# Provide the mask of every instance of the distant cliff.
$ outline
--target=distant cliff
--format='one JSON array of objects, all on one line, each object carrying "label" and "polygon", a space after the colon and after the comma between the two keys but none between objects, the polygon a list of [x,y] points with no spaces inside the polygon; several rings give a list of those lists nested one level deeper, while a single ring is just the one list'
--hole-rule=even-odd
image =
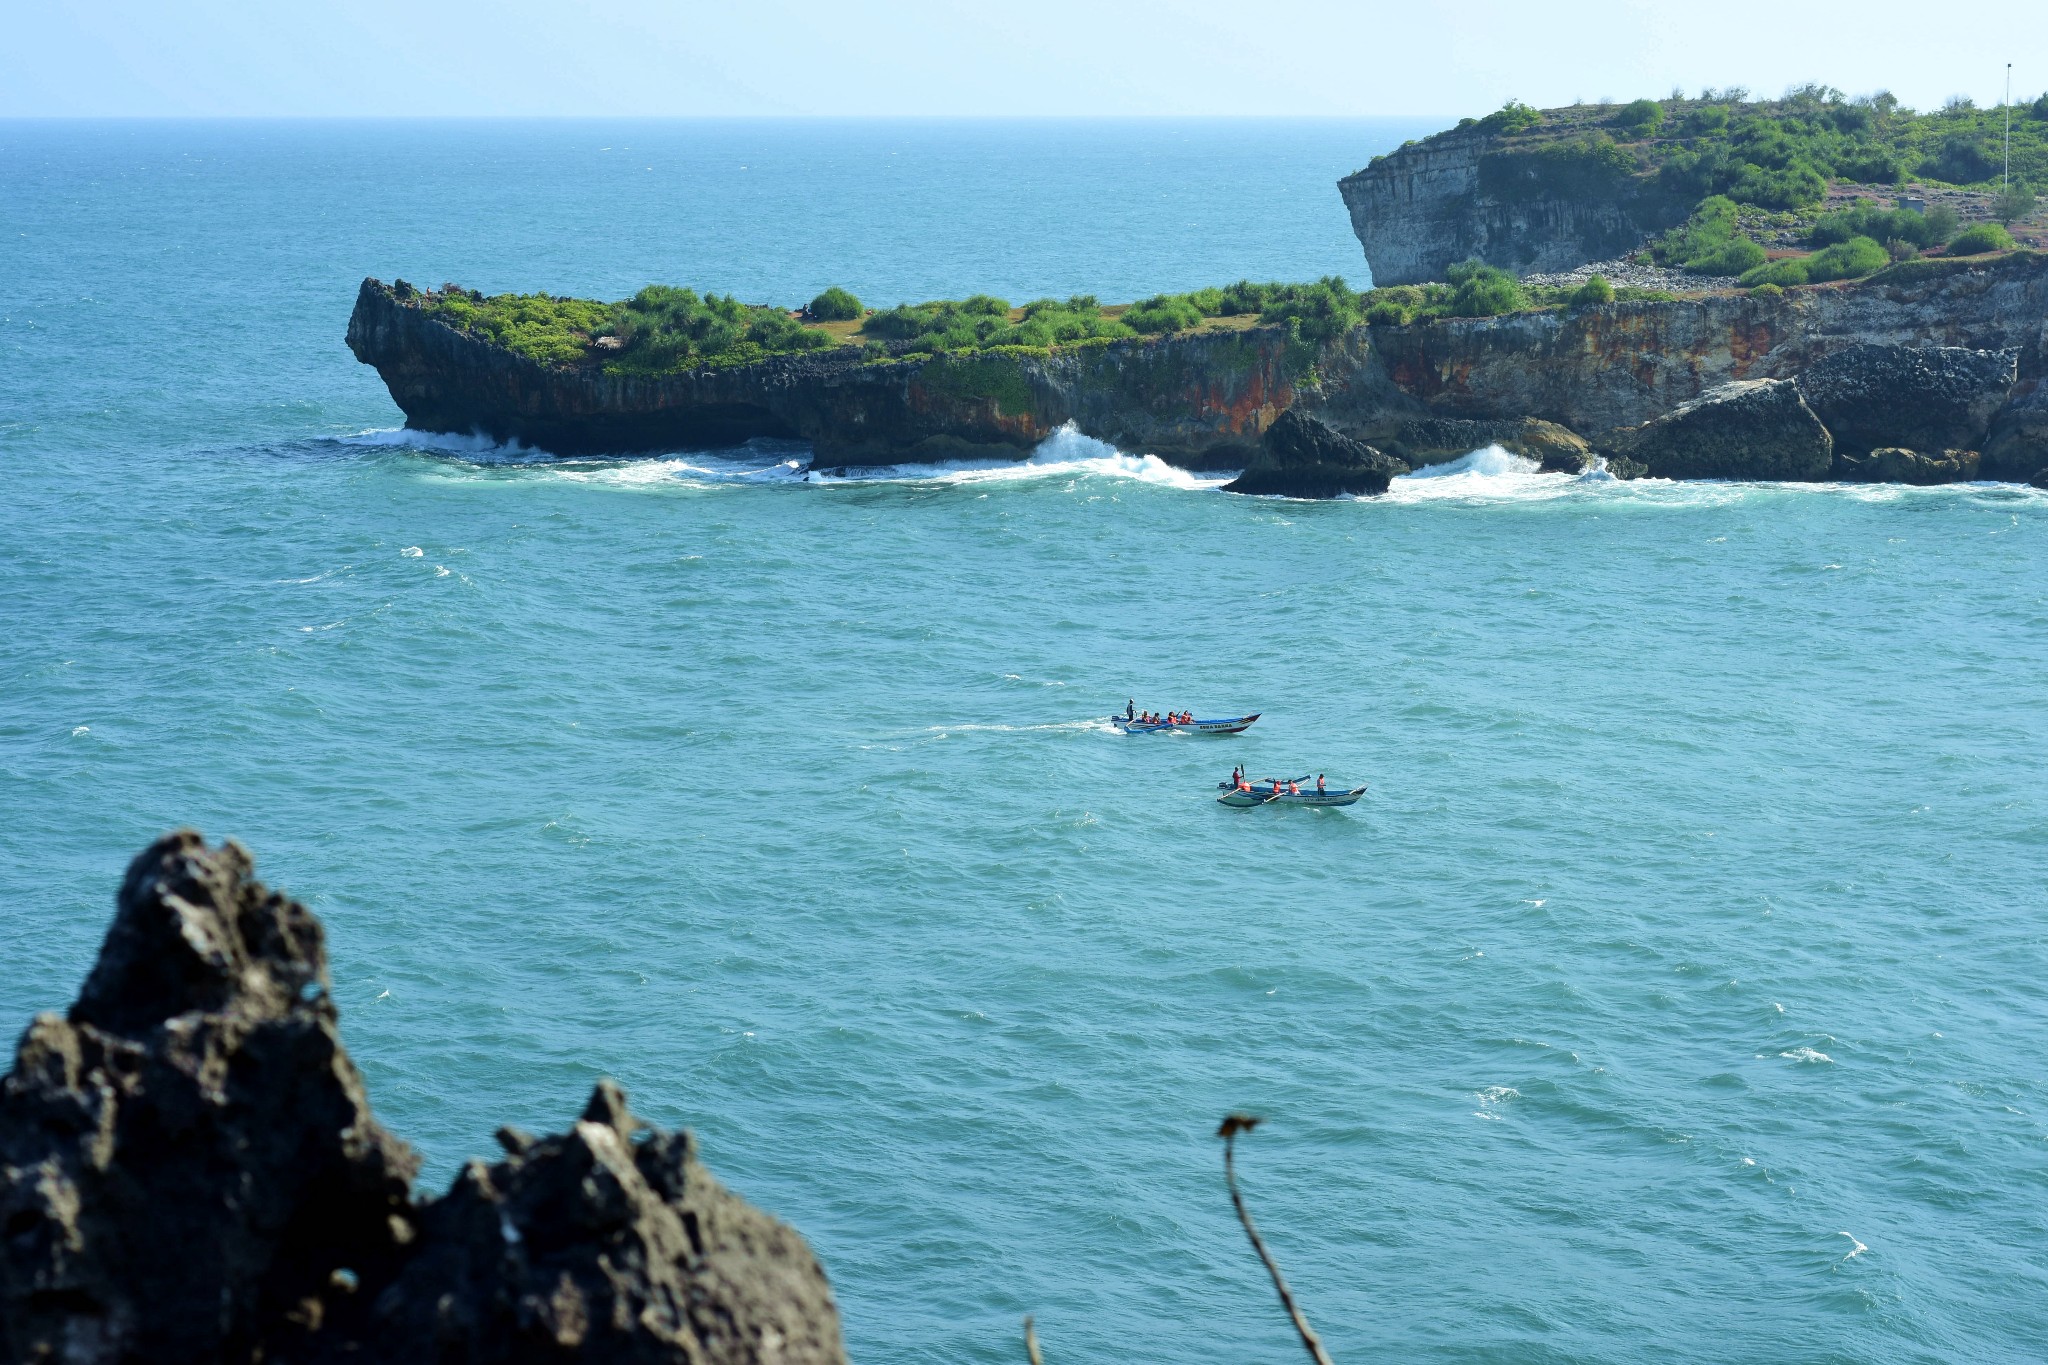
[{"label": "distant cliff", "polygon": [[1473,258],[1520,275],[1563,270],[1633,251],[1649,235],[1684,221],[1696,196],[1670,192],[1612,157],[1611,147],[1568,140],[1532,141],[1529,134],[1513,137],[1475,125],[1404,146],[1338,183],[1376,286],[1442,281],[1451,265]]}]

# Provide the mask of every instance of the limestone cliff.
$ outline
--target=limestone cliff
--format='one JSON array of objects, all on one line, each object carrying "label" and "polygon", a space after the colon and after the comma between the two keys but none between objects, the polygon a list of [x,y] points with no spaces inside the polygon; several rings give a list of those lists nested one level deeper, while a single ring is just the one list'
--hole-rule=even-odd
[{"label": "limestone cliff", "polygon": [[[597,365],[545,367],[439,323],[373,280],[361,288],[348,337],[358,357],[376,366],[414,427],[517,439],[560,453],[702,448],[768,435],[811,440],[820,464],[879,464],[967,456],[1019,458],[1066,422],[1088,435],[1191,468],[1241,468],[1256,461],[1260,435],[1291,407],[1411,464],[1454,457],[1457,440],[1505,443],[1563,469],[1579,463],[1579,438],[1644,424],[1730,381],[1797,378],[1824,358],[1858,347],[1951,347],[2012,354],[1941,374],[1985,378],[1958,411],[1995,413],[1991,433],[1973,436],[1987,451],[1985,471],[2023,480],[2048,461],[2040,384],[2048,354],[2048,257],[2022,252],[2000,258],[1908,262],[1860,282],[1795,289],[1774,297],[1728,294],[1661,302],[1625,302],[1358,329],[1315,347],[1276,327],[1132,340],[1046,352],[996,351],[872,362],[853,347],[650,379],[610,374]],[[1911,445],[1919,436],[1877,428],[1855,433],[1864,449]],[[2008,389],[2030,397],[2026,410],[2003,411]],[[1567,429],[1526,428],[1529,418]],[[1948,430],[1940,448],[1961,447]]]},{"label": "limestone cliff", "polygon": [[1788,291],[1781,296],[1719,295],[1693,300],[1623,303],[1369,329],[1368,362],[1351,373],[1336,374],[1315,400],[1320,414],[1343,430],[1378,444],[1409,414],[1484,419],[1539,417],[1587,435],[1648,421],[1732,380],[1793,378],[1822,358],[1861,344],[2013,350],[2021,379],[2039,376],[2048,353],[2048,256],[2018,255],[1976,262],[1918,262],[1855,284]]},{"label": "limestone cliff", "polygon": [[1267,425],[1295,401],[1287,333],[1276,328],[1128,340],[1045,353],[1004,353],[875,360],[853,346],[655,377],[611,373],[599,365],[547,367],[443,324],[381,282],[365,280],[349,323],[346,340],[358,359],[377,368],[411,427],[434,432],[481,433],[565,454],[727,446],[761,435],[811,441],[820,465],[869,465],[967,458],[1019,458],[1066,423],[1121,446],[1150,451],[1190,467],[1238,468]]},{"label": "limestone cliff", "polygon": [[1441,280],[1450,265],[1475,258],[1519,275],[1564,270],[1635,250],[1647,236],[1685,220],[1691,203],[1660,189],[1654,181],[1619,175],[1557,143],[1531,144],[1527,138],[1505,138],[1474,125],[1403,146],[1338,183],[1376,287]]}]

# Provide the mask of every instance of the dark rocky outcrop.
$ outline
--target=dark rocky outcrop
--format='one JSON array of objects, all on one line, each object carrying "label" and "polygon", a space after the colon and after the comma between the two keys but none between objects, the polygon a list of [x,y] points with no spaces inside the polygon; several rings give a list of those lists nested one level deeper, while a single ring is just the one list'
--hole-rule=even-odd
[{"label": "dark rocky outcrop", "polygon": [[1897,447],[1883,447],[1861,455],[1837,450],[1834,459],[1834,477],[1842,481],[1931,485],[1974,480],[1980,473],[1980,453],[1973,450],[1949,450],[1925,453]]},{"label": "dark rocky outcrop", "polygon": [[1834,445],[1828,431],[1802,399],[1797,385],[1788,380],[1753,380],[1727,383],[1644,425],[1612,434],[1605,439],[1618,455],[1643,463],[1651,477],[1676,479],[1821,480],[1829,476]]},{"label": "dark rocky outcrop", "polygon": [[1581,473],[1592,466],[1595,457],[1586,440],[1560,425],[1535,418],[1483,420],[1479,419],[1425,418],[1405,423],[1380,445],[1387,453],[1416,468],[1448,462],[1494,445],[1523,458],[1536,460],[1545,472]]},{"label": "dark rocky outcrop", "polygon": [[2032,482],[2042,487],[2041,476],[2048,473],[2048,382],[2033,380],[2022,385],[2009,404],[1995,416],[1983,447],[1982,476],[2016,482]]},{"label": "dark rocky outcrop", "polygon": [[1858,457],[1884,446],[1926,451],[1979,450],[1995,413],[2006,403],[2018,373],[2018,350],[1975,350],[1958,347],[1860,344],[1823,357],[1798,375],[1801,395],[1833,435],[1838,453]]},{"label": "dark rocky outcrop", "polygon": [[726,1192],[693,1161],[688,1134],[641,1133],[616,1088],[603,1084],[569,1135],[537,1141],[507,1136],[512,1155],[494,1167],[473,1163],[441,1201],[413,1202],[414,1156],[372,1117],[361,1079],[339,1040],[319,922],[302,906],[259,885],[246,852],[181,831],[156,843],[130,865],[100,957],[68,1015],[42,1014],[28,1026],[0,1090],[0,1357],[56,1365],[252,1365],[257,1361],[554,1361],[842,1365],[836,1313],[822,1270],[795,1233]]},{"label": "dark rocky outcrop", "polygon": [[1261,450],[1237,479],[1225,486],[1225,492],[1321,499],[1352,495],[1367,496],[1385,493],[1392,478],[1408,471],[1408,466],[1364,443],[1345,436],[1319,420],[1292,410],[1282,415],[1265,433]]},{"label": "dark rocky outcrop", "polygon": [[690,1134],[650,1130],[631,1115],[618,1088],[601,1082],[579,1121],[566,1134],[537,1140],[508,1129],[499,1131],[506,1158],[494,1165],[472,1160],[447,1195],[423,1211],[419,1250],[376,1300],[362,1338],[368,1359],[398,1360],[416,1343],[434,1341],[440,1359],[480,1363],[532,1358],[757,1363],[842,1361],[836,1312],[821,1268],[796,1232],[724,1190],[695,1159]]}]

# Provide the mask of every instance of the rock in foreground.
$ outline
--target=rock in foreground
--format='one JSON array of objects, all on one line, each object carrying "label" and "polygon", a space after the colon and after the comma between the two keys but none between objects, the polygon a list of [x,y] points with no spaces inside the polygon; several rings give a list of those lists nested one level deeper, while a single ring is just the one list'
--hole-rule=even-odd
[{"label": "rock in foreground", "polygon": [[1258,455],[1225,490],[1236,493],[1322,499],[1351,495],[1377,495],[1386,492],[1393,477],[1408,472],[1408,466],[1385,455],[1373,447],[1346,436],[1320,420],[1290,409],[1276,420],[1264,434]]},{"label": "rock in foreground", "polygon": [[250,857],[234,843],[212,850],[188,830],[160,840],[130,865],[101,955],[67,1017],[39,1015],[26,1030],[0,1092],[0,1341],[5,1360],[107,1365],[283,1361],[666,1361],[840,1365],[837,1313],[822,1270],[796,1233],[723,1190],[694,1160],[687,1134],[645,1133],[607,1082],[569,1135],[538,1141],[507,1136],[509,1159],[491,1168],[473,1162],[444,1199],[414,1203],[415,1157],[372,1117],[361,1079],[340,1042],[319,923],[306,908],[254,882]]}]

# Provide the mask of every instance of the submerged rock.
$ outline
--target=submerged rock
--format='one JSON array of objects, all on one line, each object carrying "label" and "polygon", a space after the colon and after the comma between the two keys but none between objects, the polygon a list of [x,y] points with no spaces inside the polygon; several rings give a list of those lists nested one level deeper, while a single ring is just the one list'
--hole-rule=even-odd
[{"label": "submerged rock", "polygon": [[1887,446],[1862,455],[1837,451],[1834,463],[1834,477],[1846,481],[1932,485],[1972,480],[1978,477],[1981,457],[1975,450],[1951,450],[1929,453]]},{"label": "submerged rock", "polygon": [[1323,421],[1292,410],[1282,414],[1265,433],[1258,454],[1225,492],[1307,498],[1330,498],[1348,495],[1376,495],[1386,492],[1393,477],[1408,472],[1408,466],[1369,445],[1342,434]]},{"label": "submerged rock", "polygon": [[156,842],[129,867],[101,953],[69,1015],[41,1014],[28,1026],[0,1090],[0,1350],[6,1360],[92,1365],[241,1365],[258,1361],[675,1361],[838,1365],[843,1359],[835,1307],[822,1270],[796,1233],[723,1190],[692,1160],[689,1135],[639,1130],[615,1087],[603,1083],[571,1134],[537,1141],[506,1135],[510,1157],[495,1167],[473,1162],[444,1199],[413,1203],[414,1155],[372,1117],[361,1078],[339,1040],[319,921],[303,906],[257,884],[249,855],[233,842],[215,850],[187,830]]},{"label": "submerged rock", "polygon": [[2018,377],[2017,350],[1976,350],[1962,347],[1858,344],[1825,357],[1803,371],[1797,380],[1803,398],[1833,436],[1837,451],[1856,457],[1883,447],[1926,451],[1979,450],[1993,417],[2005,403]]},{"label": "submerged rock", "polygon": [[1642,426],[1624,429],[1605,438],[1617,455],[1642,463],[1650,476],[1659,478],[1800,481],[1827,479],[1834,449],[1831,434],[1802,399],[1798,386],[1790,380],[1754,380],[1726,383]]},{"label": "submerged rock", "polygon": [[1426,418],[1405,423],[1383,444],[1386,452],[1416,468],[1450,462],[1474,451],[1496,446],[1520,457],[1538,461],[1545,472],[1584,473],[1596,459],[1587,441],[1563,426],[1539,419],[1501,420]]}]

